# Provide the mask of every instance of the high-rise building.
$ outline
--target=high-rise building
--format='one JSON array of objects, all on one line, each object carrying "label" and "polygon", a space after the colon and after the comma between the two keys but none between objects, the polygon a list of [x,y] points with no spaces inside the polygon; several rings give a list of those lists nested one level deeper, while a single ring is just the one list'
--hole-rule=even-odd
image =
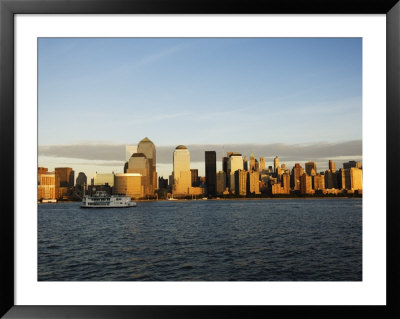
[{"label": "high-rise building", "polygon": [[38,200],[45,199],[58,199],[59,197],[59,192],[60,182],[59,175],[54,172],[47,172],[40,175],[40,185],[38,185]]},{"label": "high-rise building", "polygon": [[312,180],[313,184],[312,186],[314,190],[324,190],[325,188],[325,179],[324,175],[319,174],[315,174],[317,175],[312,176]]},{"label": "high-rise building", "polygon": [[60,187],[73,187],[74,185],[74,172],[72,168],[68,167],[57,167],[59,168],[55,168],[55,173],[59,175],[60,183]]},{"label": "high-rise building", "polygon": [[279,167],[279,159],[277,155],[274,159],[274,172],[276,172],[278,167]]},{"label": "high-rise building", "polygon": [[315,175],[317,171],[316,164],[315,162],[310,161],[305,163],[305,169],[306,173],[310,176],[314,176]]},{"label": "high-rise building", "polygon": [[199,177],[198,174],[198,169],[190,169],[191,173],[191,186],[194,187],[199,187],[200,183]]},{"label": "high-rise building", "polygon": [[290,194],[290,174],[288,173],[284,173],[281,178],[282,184],[282,194]]},{"label": "high-rise building", "polygon": [[146,157],[149,162],[149,175],[150,193],[151,191],[154,195],[154,191],[157,187],[157,182],[156,161],[156,151],[154,143],[146,137],[140,141],[137,148],[137,152],[145,154]]},{"label": "high-rise building", "polygon": [[37,178],[38,185],[40,185],[40,175],[43,174],[44,174],[48,172],[48,168],[40,167],[38,167],[38,171]]},{"label": "high-rise building", "polygon": [[237,169],[239,170],[234,171],[235,187],[235,195],[238,196],[246,196],[247,194],[247,178],[248,172],[242,169]]},{"label": "high-rise building", "polygon": [[[333,172],[329,169],[330,170],[326,170],[324,176],[325,184],[325,188],[328,189],[336,189],[340,188],[338,186],[339,172]],[[334,170],[334,165],[333,168]]]},{"label": "high-rise building", "polygon": [[300,178],[300,190],[301,194],[313,194],[312,183],[312,177],[310,176],[305,173],[303,173]]},{"label": "high-rise building", "polygon": [[114,173],[98,173],[96,172],[93,178],[93,185],[97,186],[100,185],[106,185],[106,184],[111,187],[115,186],[114,185]]},{"label": "high-rise building", "polygon": [[329,160],[329,170],[333,173],[337,172],[336,171],[335,167],[335,163],[331,160]]},{"label": "high-rise building", "polygon": [[184,145],[180,145],[176,147],[176,148],[173,154],[173,177],[174,181],[173,186],[173,194],[179,196],[184,196],[188,195],[191,185],[190,157],[189,150]]},{"label": "high-rise building", "polygon": [[259,172],[255,171],[254,171],[248,171],[247,180],[247,194],[260,194],[259,174]]},{"label": "high-rise building", "polygon": [[222,158],[222,169],[224,173],[225,171],[226,181],[226,187],[229,187],[229,183],[230,173],[228,170],[229,155],[226,155],[228,156]]},{"label": "high-rise building", "polygon": [[142,178],[141,174],[137,173],[121,173],[115,175],[114,185],[113,189],[113,193],[119,195],[125,195],[129,196],[134,199],[144,198],[146,195],[144,190],[144,186],[142,184]]},{"label": "high-rise building", "polygon": [[358,190],[358,191],[362,190],[362,169],[360,169],[356,167],[352,167],[348,170],[350,170],[350,178],[351,184],[350,186],[351,190]]},{"label": "high-rise building", "polygon": [[159,189],[168,189],[168,179],[164,179],[163,177],[159,177],[158,180]]},{"label": "high-rise building", "polygon": [[243,160],[243,169],[247,171],[248,169],[248,163],[247,156],[245,156]]},{"label": "high-rise building", "polygon": [[345,169],[349,169],[353,167],[355,168],[359,168],[360,170],[361,166],[361,162],[357,161],[348,161],[350,162],[343,163],[343,168]]},{"label": "high-rise building", "polygon": [[216,152],[214,151],[205,151],[205,167],[206,183],[207,191],[209,196],[216,196]]},{"label": "high-rise building", "polygon": [[260,171],[264,171],[266,167],[265,157],[260,157],[260,160],[259,165]]},{"label": "high-rise building", "polygon": [[300,190],[300,177],[303,175],[304,171],[304,170],[299,163],[296,163],[294,167],[292,169],[291,181],[291,185],[292,189],[296,191]]},{"label": "high-rise building", "polygon": [[235,171],[240,170],[238,169],[243,170],[243,159],[241,154],[239,153],[231,153],[229,157],[228,166],[228,170],[230,173],[230,192],[233,193],[235,192],[235,174],[234,176]]},{"label": "high-rise building", "polygon": [[225,191],[226,187],[226,175],[224,171],[219,171],[216,176],[216,190],[217,194],[221,194]]},{"label": "high-rise building", "polygon": [[255,159],[253,152],[252,152],[250,156],[250,165],[249,169],[250,171],[254,171],[256,170],[256,166]]},{"label": "high-rise building", "polygon": [[76,184],[77,188],[78,186],[83,189],[84,186],[85,188],[88,184],[87,183],[87,177],[85,173],[81,172],[80,171],[76,180]]},{"label": "high-rise building", "polygon": [[255,159],[255,167],[254,171],[259,172],[260,168],[259,170],[259,163],[257,159]]},{"label": "high-rise building", "polygon": [[127,167],[126,173],[136,174],[140,174],[141,178],[141,184],[143,187],[143,191],[145,196],[150,196],[154,195],[154,188],[151,184],[152,180],[151,175],[151,163],[148,159],[144,153],[134,153],[129,160],[128,165],[128,169]]}]

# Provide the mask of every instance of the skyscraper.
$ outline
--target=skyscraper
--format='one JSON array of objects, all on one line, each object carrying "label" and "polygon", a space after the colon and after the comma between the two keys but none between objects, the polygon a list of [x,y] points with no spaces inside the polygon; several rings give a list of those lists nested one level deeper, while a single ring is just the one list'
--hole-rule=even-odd
[{"label": "skyscraper", "polygon": [[274,172],[276,172],[278,167],[279,167],[279,159],[277,155],[274,159]]},{"label": "skyscraper", "polygon": [[214,151],[206,151],[205,154],[205,164],[206,184],[208,192],[208,195],[215,196],[216,196],[216,152]]},{"label": "skyscraper", "polygon": [[128,165],[128,169],[127,167],[126,173],[131,174],[139,174],[141,177],[141,184],[143,187],[143,193],[146,197],[148,195],[152,196],[154,193],[154,189],[151,183],[151,172],[150,174],[151,169],[150,162],[144,153],[134,153],[129,160]]},{"label": "skyscraper", "polygon": [[137,152],[137,146],[135,145],[125,145],[125,160],[127,163],[132,155],[133,154]]},{"label": "skyscraper", "polygon": [[260,160],[259,165],[260,171],[264,171],[266,167],[265,161],[265,157],[260,157]]},{"label": "skyscraper", "polygon": [[157,187],[157,183],[156,162],[156,151],[154,143],[146,137],[140,141],[137,148],[137,152],[139,153],[143,153],[146,157],[149,162],[149,183],[152,194],[154,191]]},{"label": "skyscraper", "polygon": [[296,163],[294,167],[292,168],[291,183],[292,189],[297,191],[300,190],[300,177],[303,175],[304,171],[304,170],[299,163]]},{"label": "skyscraper", "polygon": [[317,171],[316,164],[315,162],[310,161],[305,163],[305,169],[306,173],[310,176],[315,176]]},{"label": "skyscraper", "polygon": [[73,187],[74,185],[74,171],[69,167],[57,167],[59,168],[55,168],[55,173],[59,175],[60,187]]},{"label": "skyscraper", "polygon": [[243,166],[244,170],[246,170],[247,172],[248,168],[248,163],[247,156],[245,156],[243,160]]},{"label": "skyscraper", "polygon": [[253,152],[252,152],[250,156],[250,162],[249,169],[250,171],[254,171],[256,170],[256,166],[255,159]]},{"label": "skyscraper", "polygon": [[239,169],[243,170],[243,162],[242,155],[239,153],[231,153],[229,157],[228,168],[229,173],[230,171],[230,180],[229,178],[230,186],[229,185],[231,193],[235,192],[235,174],[234,176],[235,171],[239,170]]},{"label": "skyscraper", "polygon": [[229,181],[230,175],[228,169],[229,155],[226,155],[228,156],[222,158],[222,169],[224,173],[225,171],[226,184],[225,182],[226,187],[229,187]]},{"label": "skyscraper", "polygon": [[173,194],[180,196],[185,196],[189,194],[189,190],[191,186],[191,182],[190,159],[190,154],[188,149],[184,145],[180,145],[176,147],[176,148],[173,154]]},{"label": "skyscraper", "polygon": [[335,167],[335,163],[331,160],[329,160],[329,170],[333,173],[337,172],[336,171]]}]

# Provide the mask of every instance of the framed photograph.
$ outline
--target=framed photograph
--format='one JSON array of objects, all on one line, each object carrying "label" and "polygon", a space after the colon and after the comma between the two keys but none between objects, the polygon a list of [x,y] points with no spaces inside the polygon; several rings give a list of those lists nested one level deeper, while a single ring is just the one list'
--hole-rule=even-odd
[{"label": "framed photograph", "polygon": [[34,317],[99,318],[229,316],[239,313],[244,316],[319,316],[323,313],[346,317],[372,314],[382,318],[400,315],[397,300],[398,264],[395,245],[399,240],[394,190],[397,177],[399,116],[399,27],[400,5],[395,0],[382,2],[349,1],[344,7],[330,0],[316,5],[313,1],[238,5],[225,6],[220,3],[167,1],[1,1],[1,163],[4,170],[2,222],[1,287],[1,313],[5,318]]}]

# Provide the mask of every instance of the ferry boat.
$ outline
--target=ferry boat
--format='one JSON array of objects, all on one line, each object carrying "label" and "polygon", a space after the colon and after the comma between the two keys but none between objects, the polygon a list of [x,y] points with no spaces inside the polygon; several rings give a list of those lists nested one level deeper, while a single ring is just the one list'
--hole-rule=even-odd
[{"label": "ferry boat", "polygon": [[42,199],[42,203],[57,203],[57,199]]},{"label": "ferry boat", "polygon": [[93,196],[85,195],[83,196],[81,208],[108,208],[131,207],[135,207],[137,202],[131,201],[131,197],[123,195],[108,195],[106,191],[97,191]]}]

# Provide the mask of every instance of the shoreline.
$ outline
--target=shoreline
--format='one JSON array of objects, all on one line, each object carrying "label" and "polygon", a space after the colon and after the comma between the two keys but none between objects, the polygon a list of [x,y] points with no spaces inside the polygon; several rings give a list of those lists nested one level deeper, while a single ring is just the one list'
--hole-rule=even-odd
[{"label": "shoreline", "polygon": [[[201,201],[227,201],[231,200],[235,201],[237,200],[241,201],[246,200],[252,201],[253,200],[297,200],[295,199],[304,200],[325,199],[329,200],[330,199],[362,199],[362,196],[358,197],[349,196],[331,197],[326,197],[323,196],[319,197],[276,197],[254,198],[215,198],[203,200],[204,199],[176,199],[172,200],[164,199],[143,199],[133,200],[136,202],[178,202]],[[71,203],[79,203],[82,201],[70,201],[64,200],[62,201],[58,201],[55,203],[46,203],[38,202],[38,204],[48,204]]]}]

